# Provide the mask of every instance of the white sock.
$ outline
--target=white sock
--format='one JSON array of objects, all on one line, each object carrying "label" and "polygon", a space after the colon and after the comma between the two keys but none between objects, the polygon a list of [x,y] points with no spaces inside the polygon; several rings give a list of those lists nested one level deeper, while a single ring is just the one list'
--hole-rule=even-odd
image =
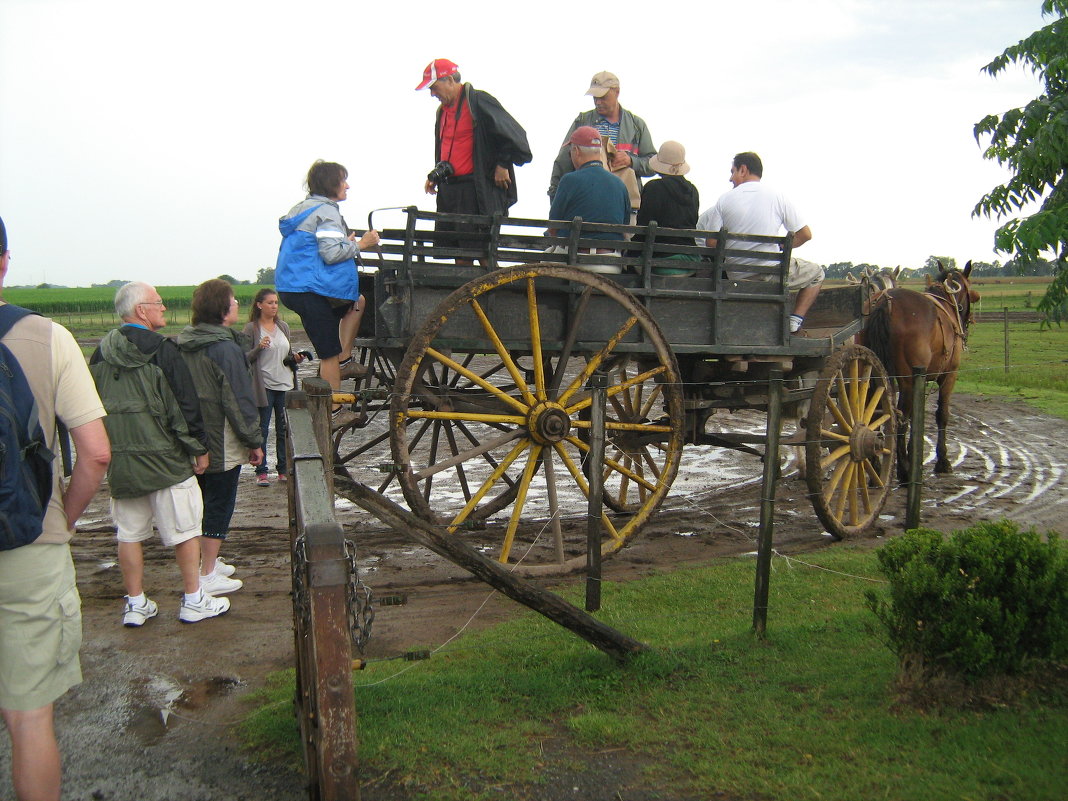
[{"label": "white sock", "polygon": [[185,593],[184,595],[186,603],[195,604],[202,603],[204,594],[202,589],[199,588],[195,593]]},{"label": "white sock", "polygon": [[800,329],[803,324],[804,318],[795,314],[791,314],[789,319],[790,325],[790,333],[796,333]]},{"label": "white sock", "polygon": [[128,600],[130,605],[136,607],[140,607],[145,605],[147,600],[146,596],[143,591],[142,593],[136,596],[128,596]]}]

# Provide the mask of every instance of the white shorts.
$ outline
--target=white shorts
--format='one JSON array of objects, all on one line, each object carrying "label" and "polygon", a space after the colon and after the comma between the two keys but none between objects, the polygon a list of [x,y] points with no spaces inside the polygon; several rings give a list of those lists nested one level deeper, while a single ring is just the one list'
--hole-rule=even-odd
[{"label": "white shorts", "polygon": [[819,285],[824,279],[826,271],[817,263],[794,257],[792,258],[787,280],[788,290],[795,291]]},{"label": "white shorts", "polygon": [[122,542],[141,542],[151,537],[154,522],[164,546],[175,546],[200,535],[203,515],[203,502],[200,488],[197,479],[193,476],[177,484],[139,497],[122,499],[111,499],[112,516],[117,529],[117,541]]}]

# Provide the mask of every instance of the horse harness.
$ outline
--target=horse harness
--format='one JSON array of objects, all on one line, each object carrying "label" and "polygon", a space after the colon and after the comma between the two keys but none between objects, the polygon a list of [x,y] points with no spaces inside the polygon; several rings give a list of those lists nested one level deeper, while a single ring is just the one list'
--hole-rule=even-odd
[{"label": "horse harness", "polygon": [[[967,318],[962,317],[964,311],[963,304],[956,300],[956,296],[963,288],[960,284],[948,278],[944,281],[933,285],[922,293],[949,322],[952,326],[954,334],[962,339],[966,351],[968,334],[967,326],[973,319],[969,308]],[[949,354],[948,337],[943,336],[944,347],[943,356],[947,358]]]}]

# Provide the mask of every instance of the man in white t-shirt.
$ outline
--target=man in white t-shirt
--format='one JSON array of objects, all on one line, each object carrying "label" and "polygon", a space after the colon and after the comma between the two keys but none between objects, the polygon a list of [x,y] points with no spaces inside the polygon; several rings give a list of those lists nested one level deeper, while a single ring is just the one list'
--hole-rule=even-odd
[{"label": "man in white t-shirt", "polygon": [[[734,188],[721,196],[714,205],[700,216],[697,226],[699,230],[716,231],[725,228],[730,232],[778,237],[783,229],[793,235],[792,247],[796,249],[812,238],[811,230],[789,200],[782,194],[761,184],[762,163],[757,153],[743,152],[734,157],[729,178]],[[819,264],[794,257],[791,262],[787,280],[788,289],[799,292],[789,324],[791,333],[797,333],[822,286],[824,271]],[[727,265],[769,265],[775,262],[755,257],[730,259]],[[758,242],[735,241],[729,244],[732,249],[757,250],[765,246]],[[732,270],[727,273],[731,279],[751,278],[762,274]],[[716,239],[710,237],[706,242],[709,247],[716,247]]]}]

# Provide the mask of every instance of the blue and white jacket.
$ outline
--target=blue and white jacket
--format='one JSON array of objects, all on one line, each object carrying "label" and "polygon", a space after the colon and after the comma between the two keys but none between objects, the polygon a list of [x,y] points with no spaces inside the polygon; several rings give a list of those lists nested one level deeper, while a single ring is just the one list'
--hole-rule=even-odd
[{"label": "blue and white jacket", "polygon": [[279,219],[279,229],[283,237],[276,265],[275,285],[278,292],[308,292],[327,297],[352,300],[359,299],[358,263],[359,247],[347,238],[347,228],[342,218],[336,202],[320,195],[311,195]]}]

